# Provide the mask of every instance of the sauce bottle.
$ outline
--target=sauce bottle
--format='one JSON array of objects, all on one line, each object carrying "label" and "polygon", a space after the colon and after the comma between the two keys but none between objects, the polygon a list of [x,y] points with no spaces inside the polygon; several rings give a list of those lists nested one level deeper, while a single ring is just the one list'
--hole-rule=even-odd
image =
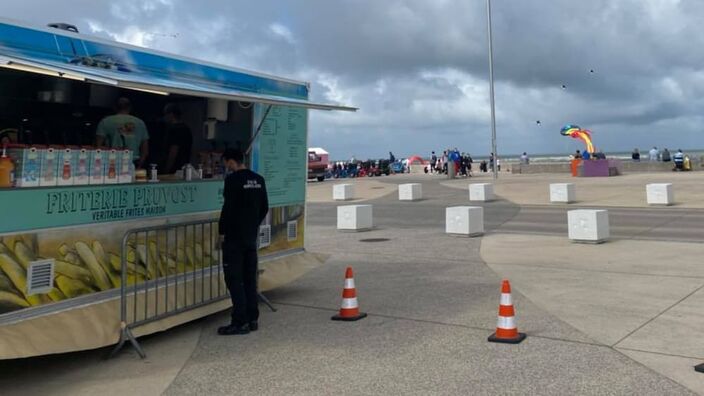
[{"label": "sauce bottle", "polygon": [[66,150],[63,157],[62,180],[67,180],[71,178],[71,166],[70,159],[71,151],[70,149],[66,149]]},{"label": "sauce bottle", "polygon": [[87,175],[86,162],[85,155],[85,150],[82,150],[81,156],[79,157],[78,168],[78,175]]},{"label": "sauce bottle", "polygon": [[108,179],[112,179],[116,178],[116,162],[114,158],[110,158],[109,161],[108,169],[108,173],[107,177]]},{"label": "sauce bottle", "polygon": [[102,160],[102,152],[99,150],[95,150],[97,151],[95,155],[96,156],[94,161],[93,176],[96,179],[100,179],[103,177],[104,173],[103,165]]},{"label": "sauce bottle", "polygon": [[7,156],[6,151],[6,147],[3,147],[2,154],[0,158],[0,187],[5,188],[12,187],[14,183],[14,165],[11,159]]},{"label": "sauce bottle", "polygon": [[56,168],[54,166],[54,154],[55,156],[53,149],[49,148],[47,150],[49,154],[47,154],[48,159],[46,161],[47,168],[44,177],[45,181],[49,182],[50,183],[54,180]]}]

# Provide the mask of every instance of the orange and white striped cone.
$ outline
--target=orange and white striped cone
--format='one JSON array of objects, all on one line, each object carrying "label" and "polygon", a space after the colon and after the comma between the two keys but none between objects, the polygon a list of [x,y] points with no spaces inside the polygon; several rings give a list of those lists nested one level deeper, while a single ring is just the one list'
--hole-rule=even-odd
[{"label": "orange and white striped cone", "polygon": [[366,317],[367,314],[359,311],[359,306],[356,294],[356,290],[353,275],[352,267],[347,267],[345,277],[345,281],[342,296],[343,298],[339,314],[332,317],[331,320],[344,321],[355,321]]},{"label": "orange and white striped cone", "polygon": [[493,342],[515,344],[522,342],[526,338],[526,334],[522,333],[519,333],[515,322],[515,314],[512,300],[510,284],[508,280],[503,280],[501,297],[496,332],[489,337],[488,341]]}]

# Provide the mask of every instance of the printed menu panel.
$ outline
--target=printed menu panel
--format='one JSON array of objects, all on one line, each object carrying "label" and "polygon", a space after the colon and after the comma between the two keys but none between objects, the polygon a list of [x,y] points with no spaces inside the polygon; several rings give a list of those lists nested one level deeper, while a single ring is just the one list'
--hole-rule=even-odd
[{"label": "printed menu panel", "polygon": [[265,178],[271,207],[305,202],[305,186],[307,175],[307,110],[302,108],[283,106],[273,106],[263,124],[258,139],[258,160],[255,170]]}]

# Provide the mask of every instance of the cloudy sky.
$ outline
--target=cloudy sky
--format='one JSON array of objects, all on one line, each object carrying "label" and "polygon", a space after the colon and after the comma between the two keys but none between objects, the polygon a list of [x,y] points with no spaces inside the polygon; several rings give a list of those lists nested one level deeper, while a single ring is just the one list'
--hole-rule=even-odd
[{"label": "cloudy sky", "polygon": [[[59,21],[76,24],[82,32],[231,65],[312,82],[312,99],[361,107],[358,113],[310,112],[310,145],[326,147],[335,158],[382,156],[390,150],[399,156],[456,146],[477,156],[490,152],[490,123],[486,15],[485,0],[202,0],[198,1],[178,0],[2,0],[1,16],[42,24]],[[630,150],[634,147],[704,148],[704,36],[701,32],[704,0],[493,0],[498,153],[570,153],[581,145],[558,134],[563,123],[575,123],[593,131],[596,146],[608,152]]]}]

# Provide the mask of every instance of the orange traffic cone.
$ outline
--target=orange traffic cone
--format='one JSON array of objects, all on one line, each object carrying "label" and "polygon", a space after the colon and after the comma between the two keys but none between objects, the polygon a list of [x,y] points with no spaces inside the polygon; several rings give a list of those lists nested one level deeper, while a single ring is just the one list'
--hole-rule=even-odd
[{"label": "orange traffic cone", "polygon": [[339,314],[332,317],[331,320],[346,321],[355,321],[366,317],[367,314],[359,311],[358,301],[356,295],[356,290],[353,275],[352,267],[347,267],[346,271],[344,287],[342,295],[343,298]]},{"label": "orange traffic cone", "polygon": [[498,319],[496,332],[489,337],[487,341],[494,342],[516,344],[521,342],[526,338],[526,334],[518,332],[515,322],[515,314],[512,300],[510,284],[508,280],[503,280],[502,287],[502,291],[499,309]]}]

